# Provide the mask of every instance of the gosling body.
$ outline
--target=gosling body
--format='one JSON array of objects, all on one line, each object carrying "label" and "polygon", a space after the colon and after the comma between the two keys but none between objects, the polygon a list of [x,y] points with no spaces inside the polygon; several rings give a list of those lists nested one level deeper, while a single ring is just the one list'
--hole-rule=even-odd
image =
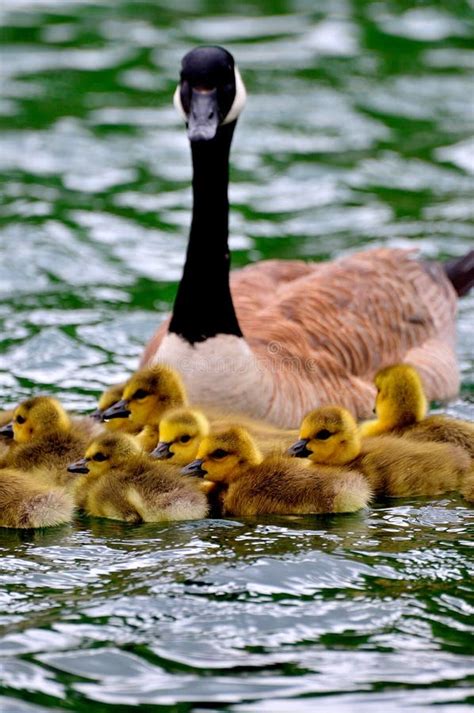
[{"label": "gosling body", "polygon": [[342,465],[363,473],[376,495],[393,497],[434,496],[461,489],[470,472],[470,459],[462,449],[450,444],[413,442],[407,439],[390,436],[376,436],[361,440],[355,420],[349,412],[339,407],[322,407],[311,412],[303,421],[300,432],[300,439],[291,450],[293,455],[309,458],[313,464]]},{"label": "gosling body", "polygon": [[361,424],[361,433],[364,437],[390,433],[397,435],[403,435],[407,438],[418,441],[431,441],[441,443],[450,443],[463,448],[474,460],[474,423],[452,418],[445,415],[437,415],[427,416],[428,405],[420,376],[414,368],[407,364],[398,364],[383,369],[376,374],[375,383],[377,389],[376,408],[377,419]]},{"label": "gosling body", "polygon": [[25,473],[9,469],[2,469],[0,473],[0,527],[11,528],[41,528],[53,526],[69,522],[73,517],[74,503],[72,497],[62,489],[48,487]]},{"label": "gosling body", "polygon": [[208,508],[206,499],[196,483],[188,481],[170,468],[160,463],[152,461],[141,452],[131,437],[124,434],[107,434],[94,441],[87,450],[84,458],[69,466],[69,472],[78,474],[74,489],[74,496],[78,507],[93,516],[110,518],[134,523],[167,521],[204,518],[207,514]]},{"label": "gosling body", "polygon": [[27,400],[18,405],[13,414],[13,438],[16,446],[4,455],[1,466],[27,471],[38,469],[49,472],[51,481],[62,485],[68,481],[66,469],[69,463],[82,454],[94,431],[97,436],[97,428],[86,419],[71,418],[56,399],[45,396],[39,396]]},{"label": "gosling body", "polygon": [[264,458],[257,445],[248,432],[239,425],[222,429],[211,434],[203,439],[198,450],[197,459],[183,470],[188,473],[198,472],[217,489],[222,509],[222,514],[246,517],[269,514],[291,515],[354,512],[366,506],[371,498],[371,490],[366,480],[358,473],[341,468],[327,468],[323,466],[316,472],[307,464],[277,455]]}]

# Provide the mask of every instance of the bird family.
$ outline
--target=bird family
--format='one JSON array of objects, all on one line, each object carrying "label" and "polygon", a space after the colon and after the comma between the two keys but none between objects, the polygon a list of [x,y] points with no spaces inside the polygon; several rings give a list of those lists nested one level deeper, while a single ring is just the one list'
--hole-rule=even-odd
[{"label": "bird family", "polygon": [[19,404],[13,411],[2,413],[0,465],[0,527],[39,528],[71,521],[75,511],[133,523],[189,520],[215,516],[295,515],[355,512],[384,497],[434,497],[450,492],[458,492],[474,503],[474,424],[440,415],[428,416],[426,398],[419,375],[413,367],[403,363],[383,369],[377,375],[376,419],[360,423],[341,405],[320,406],[306,414],[298,430],[284,429],[242,414],[190,404],[179,373],[163,364],[137,370],[124,384],[105,391],[93,416],[71,416],[55,398],[38,395]]},{"label": "bird family", "polygon": [[322,263],[293,260],[265,260],[236,271],[230,271],[228,185],[230,148],[236,124],[246,102],[246,90],[233,56],[222,47],[198,47],[184,56],[173,102],[186,123],[193,164],[193,209],[186,259],[170,318],[163,323],[145,348],[140,367],[127,381],[104,391],[92,416],[72,415],[52,396],[34,396],[0,415],[0,527],[40,528],[71,521],[75,512],[134,523],[198,519],[204,517],[352,513],[383,497],[435,497],[454,490],[474,502],[474,424],[440,415],[428,415],[428,402],[455,397],[460,384],[455,352],[456,303],[474,284],[474,251],[448,262],[425,261],[412,250],[377,247]]}]

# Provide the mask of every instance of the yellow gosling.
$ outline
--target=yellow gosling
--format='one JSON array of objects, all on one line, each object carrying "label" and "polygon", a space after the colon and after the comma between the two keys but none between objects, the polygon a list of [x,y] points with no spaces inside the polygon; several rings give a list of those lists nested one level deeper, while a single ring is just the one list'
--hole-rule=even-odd
[{"label": "yellow gosling", "polygon": [[243,517],[267,514],[311,514],[355,512],[368,504],[371,497],[371,490],[366,480],[359,474],[346,469],[321,467],[315,470],[306,463],[277,455],[264,458],[257,445],[245,428],[235,425],[212,433],[201,441],[196,459],[181,472],[189,475],[196,474],[205,476],[205,480],[214,484],[218,491],[223,514]]},{"label": "yellow gosling", "polygon": [[62,489],[48,487],[27,474],[16,470],[2,469],[0,473],[0,527],[11,528],[40,528],[58,525],[72,520],[74,505],[72,497]]},{"label": "yellow gosling", "polygon": [[408,438],[419,441],[433,441],[443,443],[451,443],[462,447],[474,460],[474,423],[468,422],[442,415],[426,416],[428,406],[420,376],[414,368],[407,364],[398,364],[379,371],[375,378],[375,384],[377,388],[376,409],[377,419],[362,424],[360,428],[362,436],[371,436],[390,432],[396,435],[404,435]]},{"label": "yellow gosling", "polygon": [[83,458],[69,466],[68,471],[78,475],[74,490],[76,504],[89,515],[115,519],[134,523],[197,519],[206,517],[208,509],[207,500],[194,481],[188,481],[170,467],[158,462],[153,461],[143,454],[131,436],[117,433],[103,435],[90,444]]},{"label": "yellow gosling", "polygon": [[58,400],[48,396],[37,396],[20,403],[14,411],[12,425],[13,436],[16,446],[4,456],[0,466],[27,471],[37,468],[47,469],[50,473],[52,482],[63,484],[63,476],[67,476],[66,469],[71,460],[80,456],[84,451],[94,428],[89,419],[71,418]]},{"label": "yellow gosling", "polygon": [[345,466],[362,472],[369,482],[376,495],[383,495],[392,497],[433,496],[460,489],[470,470],[470,459],[461,448],[448,444],[413,442],[407,439],[390,436],[377,436],[361,440],[355,420],[349,412],[337,406],[317,408],[305,417],[300,428],[300,440],[290,449],[292,455],[309,458],[312,463]]},{"label": "yellow gosling", "polygon": [[110,420],[116,420],[124,423],[128,420],[133,427],[141,431],[147,424],[156,425],[165,411],[171,407],[187,405],[187,397],[182,379],[176,371],[164,365],[160,364],[155,366],[146,368],[134,373],[124,386],[121,399],[103,412],[103,418]]}]

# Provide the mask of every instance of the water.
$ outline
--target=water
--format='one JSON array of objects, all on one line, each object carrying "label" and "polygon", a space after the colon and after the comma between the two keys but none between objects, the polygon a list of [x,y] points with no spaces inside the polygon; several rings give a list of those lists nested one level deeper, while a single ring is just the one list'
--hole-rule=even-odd
[{"label": "water", "polygon": [[[143,344],[169,308],[183,261],[190,210],[190,160],[183,128],[171,105],[180,57],[196,43],[222,42],[235,54],[249,90],[249,101],[236,132],[232,157],[232,244],[235,266],[264,257],[329,258],[366,245],[415,245],[428,257],[458,257],[472,245],[474,151],[470,27],[473,12],[467,1],[410,3],[403,0],[244,1],[227,6],[208,0],[78,2],[3,0],[0,168],[3,180],[0,232],[0,398],[4,407],[33,392],[56,393],[71,408],[88,409],[104,386],[120,380],[135,366]],[[0,532],[2,713],[45,711],[205,711],[280,713],[315,711],[467,710],[473,701],[472,589],[469,534],[473,511],[459,497],[451,496],[435,501],[390,501],[355,516],[275,518],[139,526],[90,519],[42,532]],[[451,413],[474,419],[473,296],[460,303],[459,356],[462,372],[462,397],[448,407]]]}]

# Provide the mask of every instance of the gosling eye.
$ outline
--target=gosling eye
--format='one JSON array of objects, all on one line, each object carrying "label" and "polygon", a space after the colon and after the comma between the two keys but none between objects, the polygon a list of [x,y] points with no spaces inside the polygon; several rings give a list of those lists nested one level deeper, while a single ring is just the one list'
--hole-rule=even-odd
[{"label": "gosling eye", "polygon": [[26,421],[26,420],[23,416],[19,415],[15,418],[15,421],[16,423],[21,425],[25,423]]},{"label": "gosling eye", "polygon": [[221,449],[216,449],[215,451],[210,454],[211,458],[215,459],[217,460],[222,459],[228,455],[228,454],[225,450]]},{"label": "gosling eye", "polygon": [[315,439],[322,440],[326,440],[333,435],[329,430],[325,429],[321,429],[320,431],[315,434]]},{"label": "gosling eye", "polygon": [[100,452],[96,452],[92,458],[92,460],[99,462],[102,462],[108,459],[108,456]]},{"label": "gosling eye", "polygon": [[190,441],[191,440],[191,436],[189,435],[184,435],[179,439],[181,443],[186,443]]},{"label": "gosling eye", "polygon": [[139,389],[133,394],[132,399],[137,400],[141,400],[145,398],[150,395],[146,390],[142,389]]}]

